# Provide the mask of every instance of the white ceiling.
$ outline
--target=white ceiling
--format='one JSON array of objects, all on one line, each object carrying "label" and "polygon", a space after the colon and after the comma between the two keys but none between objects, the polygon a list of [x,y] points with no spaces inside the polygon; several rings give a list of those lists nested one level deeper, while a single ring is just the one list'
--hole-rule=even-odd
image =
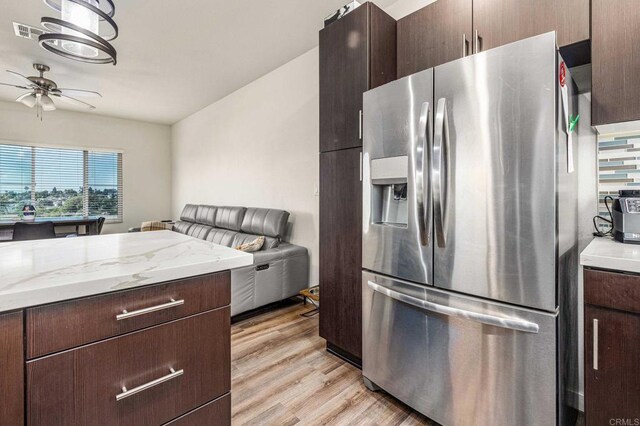
[{"label": "white ceiling", "polygon": [[[323,18],[348,0],[125,0],[115,0],[116,9],[115,19],[120,28],[120,36],[113,43],[118,53],[118,65],[92,65],[61,58],[40,48],[37,42],[16,37],[13,32],[12,21],[38,26],[41,16],[57,16],[40,0],[0,0],[0,70],[9,69],[27,75],[35,75],[32,64],[39,61],[52,67],[48,77],[57,82],[59,87],[100,91],[104,98],[90,101],[98,108],[92,113],[160,123],[172,124],[214,102],[316,46]],[[14,100],[23,92],[17,89],[0,86],[0,100]],[[4,71],[0,71],[0,82],[14,83],[13,77]],[[396,0],[375,0],[381,8],[391,4]]]}]

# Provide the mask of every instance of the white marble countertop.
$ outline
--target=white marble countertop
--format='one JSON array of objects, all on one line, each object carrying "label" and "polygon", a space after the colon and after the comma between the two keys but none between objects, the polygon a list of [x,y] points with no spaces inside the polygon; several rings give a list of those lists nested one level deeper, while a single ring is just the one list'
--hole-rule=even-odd
[{"label": "white marble countertop", "polygon": [[640,273],[640,245],[630,244],[624,244],[607,237],[596,237],[583,251],[580,256],[580,262],[582,266],[636,273]]},{"label": "white marble countertop", "polygon": [[253,255],[170,231],[149,232],[105,235],[18,242],[0,243],[0,312],[114,291],[133,288],[140,286],[246,266],[253,264]]}]

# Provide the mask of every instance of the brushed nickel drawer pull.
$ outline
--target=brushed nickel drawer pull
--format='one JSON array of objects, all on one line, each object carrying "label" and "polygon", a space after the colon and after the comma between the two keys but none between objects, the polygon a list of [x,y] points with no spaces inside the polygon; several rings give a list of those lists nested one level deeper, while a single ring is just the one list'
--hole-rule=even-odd
[{"label": "brushed nickel drawer pull", "polygon": [[147,314],[158,311],[175,307],[179,306],[184,304],[184,299],[178,300],[171,299],[170,302],[138,310],[129,312],[125,310],[120,314],[116,315],[116,320],[122,320],[138,316]]},{"label": "brushed nickel drawer pull", "polygon": [[147,383],[128,390],[126,387],[122,386],[122,393],[116,394],[116,401],[119,401],[128,397],[156,386],[160,384],[176,378],[184,374],[184,370],[183,369],[176,371],[172,368],[170,368],[170,374],[164,376]]},{"label": "brushed nickel drawer pull", "polygon": [[598,370],[599,368],[598,350],[599,348],[599,337],[598,335],[599,331],[598,329],[599,323],[598,319],[593,319],[593,370]]}]

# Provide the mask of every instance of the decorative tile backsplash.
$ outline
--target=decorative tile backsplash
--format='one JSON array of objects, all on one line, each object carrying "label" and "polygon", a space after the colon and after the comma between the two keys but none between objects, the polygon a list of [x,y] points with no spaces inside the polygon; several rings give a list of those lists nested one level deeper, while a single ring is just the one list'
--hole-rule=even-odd
[{"label": "decorative tile backsplash", "polygon": [[[639,133],[623,136],[598,136],[598,169],[599,213],[601,216],[610,218],[604,203],[604,197],[609,195],[615,198],[619,189],[635,189],[640,190],[640,131]],[[609,225],[601,221],[601,230],[605,231],[609,229]]]}]

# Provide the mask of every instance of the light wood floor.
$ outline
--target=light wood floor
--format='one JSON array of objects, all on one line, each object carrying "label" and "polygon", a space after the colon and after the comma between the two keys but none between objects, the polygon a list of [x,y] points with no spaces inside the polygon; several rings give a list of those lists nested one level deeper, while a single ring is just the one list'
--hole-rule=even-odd
[{"label": "light wood floor", "polygon": [[360,370],[325,351],[325,342],[318,334],[318,317],[304,318],[299,315],[310,308],[295,304],[233,325],[231,333],[232,361],[232,424],[237,425],[348,425],[435,425],[384,393],[369,392],[363,385]]}]

